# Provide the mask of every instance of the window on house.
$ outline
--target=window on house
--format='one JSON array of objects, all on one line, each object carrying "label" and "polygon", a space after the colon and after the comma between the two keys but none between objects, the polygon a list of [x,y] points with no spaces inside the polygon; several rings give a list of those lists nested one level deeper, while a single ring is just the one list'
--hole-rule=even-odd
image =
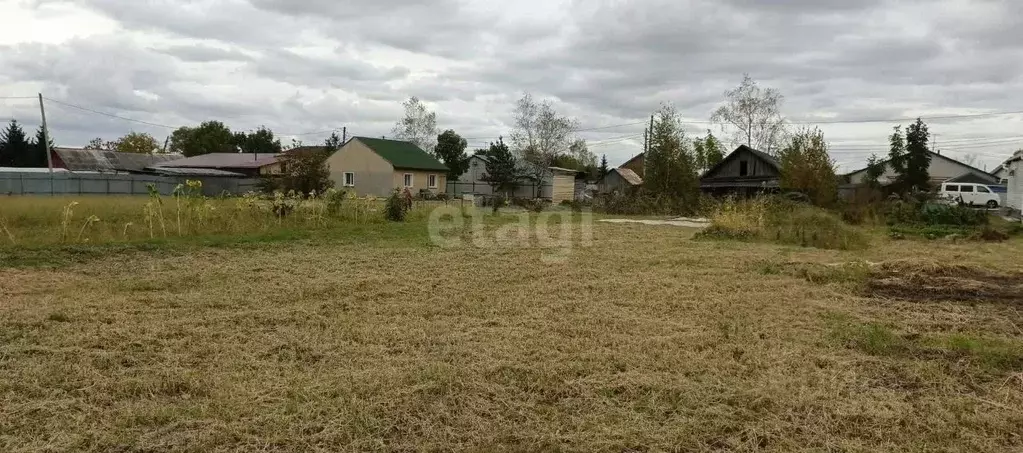
[{"label": "window on house", "polygon": [[981,186],[977,186],[977,191],[980,193],[991,193],[991,192],[987,187]]},{"label": "window on house", "polygon": [[749,169],[748,162],[744,160],[740,161],[739,176],[749,176]]},{"label": "window on house", "polygon": [[1006,177],[1005,179],[1001,179],[1000,182],[1001,185],[1006,185],[1008,184],[1008,180]]},{"label": "window on house", "polygon": [[408,188],[412,188],[413,186],[413,175],[408,173],[404,174],[404,187]]},{"label": "window on house", "polygon": [[344,186],[349,187],[354,187],[355,185],[355,176],[353,172],[345,172],[344,175]]},{"label": "window on house", "polygon": [[959,186],[957,185],[946,185],[945,187],[945,191],[948,192],[958,192],[959,190]]},{"label": "window on house", "polygon": [[434,189],[437,188],[437,175],[433,174],[432,174],[428,176],[428,188]]}]

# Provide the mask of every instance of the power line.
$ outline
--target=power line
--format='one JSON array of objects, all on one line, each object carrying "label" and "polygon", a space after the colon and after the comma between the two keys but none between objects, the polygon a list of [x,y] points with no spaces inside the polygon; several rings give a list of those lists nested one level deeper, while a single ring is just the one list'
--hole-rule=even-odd
[{"label": "power line", "polygon": [[131,122],[170,129],[177,129],[177,127],[149,122],[125,117],[80,106],[49,98],[44,98],[45,100],[59,104],[68,107],[96,114]]}]

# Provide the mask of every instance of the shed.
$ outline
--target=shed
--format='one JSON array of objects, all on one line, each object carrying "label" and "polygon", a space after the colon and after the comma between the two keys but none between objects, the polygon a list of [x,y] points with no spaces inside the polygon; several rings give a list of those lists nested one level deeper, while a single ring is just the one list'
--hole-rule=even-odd
[{"label": "shed", "polygon": [[563,201],[571,201],[575,199],[575,183],[576,177],[579,172],[578,170],[556,167],[549,167],[551,174],[552,187],[550,199],[554,203],[559,203]]},{"label": "shed", "polygon": [[627,168],[615,168],[610,170],[601,180],[599,186],[599,193],[604,194],[617,192],[622,193],[627,192],[642,185],[643,181],[641,177],[632,170]]}]

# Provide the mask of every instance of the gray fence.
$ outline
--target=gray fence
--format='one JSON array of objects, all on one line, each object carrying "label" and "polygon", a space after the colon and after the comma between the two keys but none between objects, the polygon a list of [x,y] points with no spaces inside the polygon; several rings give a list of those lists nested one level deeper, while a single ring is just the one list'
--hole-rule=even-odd
[{"label": "gray fence", "polygon": [[144,195],[148,193],[148,185],[153,184],[162,195],[170,195],[178,184],[184,184],[186,180],[198,180],[202,182],[202,191],[204,195],[215,196],[223,193],[240,194],[250,191],[257,190],[258,180],[249,178],[198,176],[186,177],[120,173],[79,173],[61,172],[57,173],[19,172],[0,172],[0,195],[64,195],[68,194],[95,195]]},{"label": "gray fence", "polygon": [[[456,197],[460,197],[465,194],[489,196],[494,194],[491,186],[483,182],[471,182],[447,181],[446,192],[450,195]],[[521,183],[514,192],[513,196],[519,198],[535,198],[539,192],[541,198],[551,198],[552,189],[553,185],[548,182],[538,186],[534,181]]]}]

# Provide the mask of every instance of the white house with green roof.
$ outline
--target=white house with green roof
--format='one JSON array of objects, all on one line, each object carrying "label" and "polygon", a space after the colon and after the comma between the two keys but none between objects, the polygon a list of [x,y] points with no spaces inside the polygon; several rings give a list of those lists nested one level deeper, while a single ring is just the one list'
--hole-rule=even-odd
[{"label": "white house with green roof", "polygon": [[327,166],[337,189],[352,190],[359,195],[387,196],[395,189],[408,190],[414,195],[424,190],[434,193],[444,193],[446,189],[446,175],[448,168],[434,157],[414,144],[405,141],[360,137],[353,137],[327,159]]}]

